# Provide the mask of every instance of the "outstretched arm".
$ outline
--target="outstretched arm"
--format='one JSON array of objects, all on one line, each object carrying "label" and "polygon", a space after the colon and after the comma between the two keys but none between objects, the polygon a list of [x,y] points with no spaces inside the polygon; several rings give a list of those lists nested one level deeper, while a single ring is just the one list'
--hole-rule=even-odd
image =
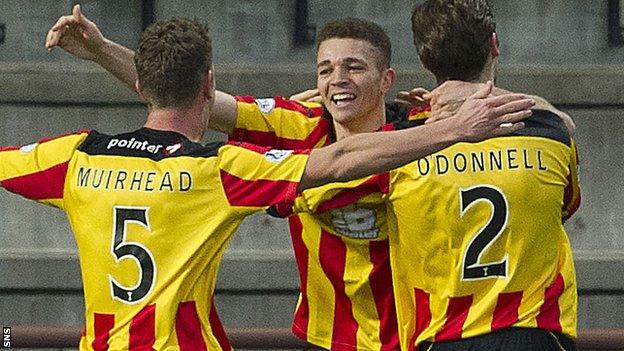
[{"label": "outstretched arm", "polygon": [[464,141],[472,142],[512,133],[524,127],[521,120],[530,116],[534,101],[521,94],[509,94],[488,98],[492,88],[490,81],[484,87],[468,98],[456,114],[452,117],[418,127],[393,132],[367,133],[348,137],[330,146],[312,151],[301,182],[298,187],[299,191],[329,182],[350,180],[393,169],[443,149],[457,142]]},{"label": "outstretched arm", "polygon": [[[50,51],[56,47],[60,47],[69,53],[79,58],[92,61],[101,66],[134,91],[134,84],[138,77],[134,63],[134,51],[105,38],[96,24],[87,18],[81,11],[80,5],[74,5],[71,15],[62,16],[50,30],[47,35],[45,46]],[[231,95],[218,91],[216,97],[213,109],[209,119],[209,128],[229,134],[234,130],[237,116],[236,101]]]}]

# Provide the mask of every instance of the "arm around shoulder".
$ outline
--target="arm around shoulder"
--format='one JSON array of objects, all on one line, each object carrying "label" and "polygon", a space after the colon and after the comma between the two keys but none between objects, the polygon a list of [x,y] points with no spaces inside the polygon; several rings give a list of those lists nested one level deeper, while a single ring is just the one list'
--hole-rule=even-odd
[{"label": "arm around shoulder", "polygon": [[438,151],[460,141],[478,141],[488,138],[512,133],[523,127],[521,120],[530,116],[534,101],[521,94],[509,94],[488,98],[491,88],[490,83],[466,100],[454,116],[440,121],[400,131],[367,133],[351,136],[327,147],[313,150],[310,155],[302,180],[298,187],[299,191],[326,183],[338,181],[346,181],[393,169]]},{"label": "arm around shoulder", "polygon": [[222,132],[230,135],[236,127],[236,121],[238,116],[237,101],[232,95],[217,90],[215,93],[215,100],[212,109],[203,112],[208,115],[208,128],[213,130]]}]

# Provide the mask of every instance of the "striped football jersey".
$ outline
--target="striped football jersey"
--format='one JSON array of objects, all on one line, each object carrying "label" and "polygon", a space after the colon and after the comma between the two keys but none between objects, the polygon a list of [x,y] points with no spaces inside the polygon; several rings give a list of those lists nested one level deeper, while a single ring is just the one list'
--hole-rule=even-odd
[{"label": "striped football jersey", "polygon": [[578,184],[576,147],[562,121],[551,112],[535,110],[533,116],[525,121],[526,128],[510,136],[494,138],[478,143],[461,143],[402,167],[390,173],[340,185],[333,184],[306,191],[295,202],[295,211],[325,211],[329,203],[372,208],[380,202],[386,202],[386,223],[390,244],[390,255],[401,345],[401,349],[409,350],[423,341],[436,342],[467,338],[510,327],[539,328],[563,333],[572,338],[576,338],[577,318],[577,293],[571,246],[562,222],[575,212],[580,203],[580,189]]},{"label": "striped football jersey", "polygon": [[85,308],[85,327],[79,350],[227,350],[231,349],[214,307],[213,296],[219,263],[231,237],[245,216],[294,197],[308,157],[293,151],[273,150],[257,146],[214,143],[202,146],[177,133],[143,128],[127,134],[108,135],[87,131],[42,141],[19,148],[5,148],[0,151],[0,182],[5,189],[30,199],[60,208],[66,212],[76,239],[84,286]]},{"label": "striped football jersey", "polygon": [[[288,217],[293,247],[300,277],[300,293],[291,330],[298,337],[320,347],[335,350],[393,350],[398,348],[398,334],[390,268],[387,234],[377,222],[386,218],[377,211],[338,208],[319,216],[306,213]],[[278,97],[266,99],[247,97],[237,97],[238,117],[236,127],[230,139],[279,148],[307,149],[321,147],[336,141],[332,118],[320,104],[294,101]],[[389,119],[404,119],[408,111],[404,107],[388,105],[386,114]],[[322,221],[334,222],[336,227],[322,226]]]}]

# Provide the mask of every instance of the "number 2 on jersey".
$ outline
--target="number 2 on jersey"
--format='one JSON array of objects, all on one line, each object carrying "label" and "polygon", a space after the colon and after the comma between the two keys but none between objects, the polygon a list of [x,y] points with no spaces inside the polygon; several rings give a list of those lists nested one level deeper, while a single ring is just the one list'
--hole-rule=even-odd
[{"label": "number 2 on jersey", "polygon": [[132,304],[138,303],[146,297],[151,291],[154,285],[156,273],[156,268],[153,256],[147,248],[139,243],[126,241],[127,227],[130,224],[141,225],[149,231],[150,227],[147,215],[148,208],[138,207],[119,207],[115,206],[113,210],[113,240],[111,252],[115,257],[117,263],[126,258],[133,258],[139,267],[140,275],[138,282],[132,287],[125,287],[121,285],[109,274],[109,279],[111,286],[112,297],[125,303]]},{"label": "number 2 on jersey", "polygon": [[500,262],[493,262],[485,263],[480,261],[483,254],[501,234],[507,225],[508,217],[508,205],[507,200],[502,191],[494,187],[485,185],[480,185],[466,189],[460,189],[460,216],[463,217],[472,205],[480,201],[484,201],[490,204],[492,208],[489,220],[470,241],[464,254],[462,266],[462,280],[471,280],[503,277],[507,277],[507,254]]}]

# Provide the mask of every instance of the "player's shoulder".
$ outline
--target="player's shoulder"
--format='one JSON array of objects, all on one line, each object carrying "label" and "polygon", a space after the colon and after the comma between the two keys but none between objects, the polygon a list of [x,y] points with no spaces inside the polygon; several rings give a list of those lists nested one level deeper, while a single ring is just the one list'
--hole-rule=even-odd
[{"label": "player's shoulder", "polygon": [[552,111],[543,109],[533,109],[532,112],[533,112],[532,116],[524,120],[525,128],[518,131],[513,134],[515,136],[520,136],[539,137],[549,139],[571,146],[571,136],[565,123],[561,117]]},{"label": "player's shoulder", "polygon": [[59,141],[78,140],[82,140],[87,138],[95,131],[88,129],[85,129],[76,131],[65,133],[58,135],[41,138],[36,142],[39,144],[45,143],[53,141]]},{"label": "player's shoulder", "polygon": [[292,100],[281,96],[277,96],[264,98],[259,98],[251,96],[235,96],[236,102],[244,104],[251,104],[256,105],[260,112],[267,114],[277,111],[301,115],[307,117],[318,117],[322,115],[324,109],[322,104],[315,102],[311,102]]},{"label": "player's shoulder", "polygon": [[143,128],[130,132],[118,134],[109,134],[91,131],[79,148],[79,150],[87,154],[94,155],[125,156],[147,158],[157,161],[167,158],[176,157],[214,157],[218,155],[219,149],[225,145],[225,142],[214,142],[203,145],[190,140],[182,134],[172,131],[160,131],[147,128]]},{"label": "player's shoulder", "polygon": [[27,153],[37,149],[40,145],[46,150],[54,152],[64,152],[70,150],[76,150],[82,145],[92,132],[93,131],[87,129],[65,133],[58,135],[40,138],[34,142],[23,146],[15,146],[3,147],[1,151],[8,151],[19,150],[22,152]]},{"label": "player's shoulder", "polygon": [[280,149],[266,146],[262,146],[247,142],[235,141],[231,141],[225,144],[216,144],[213,146],[220,156],[226,158],[236,160],[242,162],[251,161],[246,157],[255,157],[260,154],[263,158],[272,163],[279,163],[293,155],[306,155],[310,153],[310,149]]}]

